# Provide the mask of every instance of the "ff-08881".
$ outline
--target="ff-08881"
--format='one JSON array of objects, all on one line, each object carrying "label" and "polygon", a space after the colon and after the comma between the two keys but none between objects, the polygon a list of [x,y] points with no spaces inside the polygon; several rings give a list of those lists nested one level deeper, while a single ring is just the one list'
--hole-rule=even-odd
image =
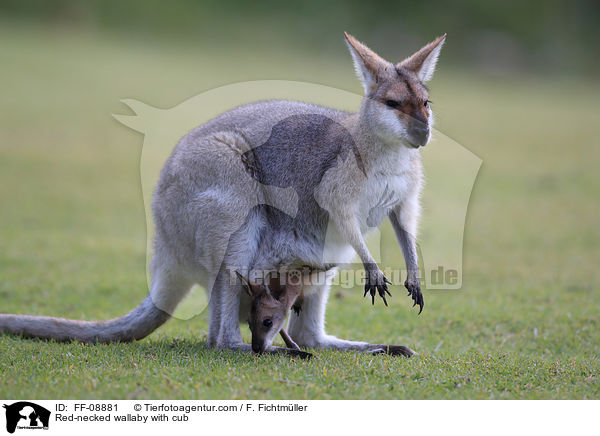
[{"label": "ff-08881", "polygon": [[92,403],[88,404],[80,403],[74,403],[74,411],[78,411],[101,412],[99,411],[107,412],[114,411],[114,412],[118,411],[118,404]]}]

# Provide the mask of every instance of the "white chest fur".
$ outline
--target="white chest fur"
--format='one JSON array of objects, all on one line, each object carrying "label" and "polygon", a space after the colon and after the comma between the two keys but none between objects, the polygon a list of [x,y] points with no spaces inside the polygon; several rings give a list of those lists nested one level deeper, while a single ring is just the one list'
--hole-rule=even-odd
[{"label": "white chest fur", "polygon": [[420,181],[420,174],[417,167],[419,163],[415,162],[414,155],[408,154],[414,150],[401,150],[396,153],[391,153],[385,159],[381,159],[380,164],[371,170],[357,203],[355,211],[363,233],[380,226],[381,222],[396,205],[400,204],[412,195],[419,195],[416,188]]}]

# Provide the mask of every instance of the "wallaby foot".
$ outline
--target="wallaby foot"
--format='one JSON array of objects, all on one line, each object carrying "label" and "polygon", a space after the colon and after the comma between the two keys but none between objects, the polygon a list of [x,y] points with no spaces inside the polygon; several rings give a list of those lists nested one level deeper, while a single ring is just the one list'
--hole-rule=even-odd
[{"label": "wallaby foot", "polygon": [[[262,353],[269,354],[282,354],[287,355],[291,357],[298,357],[304,359],[310,359],[314,356],[312,353],[306,352],[299,349],[293,349],[281,347],[271,346]],[[251,344],[241,343],[234,344],[230,344],[217,347],[223,349],[228,349],[234,351],[239,351],[247,353],[256,354],[252,349]]]},{"label": "wallaby foot", "polygon": [[415,351],[405,346],[397,345],[390,345],[383,344],[379,345],[373,345],[374,348],[372,349],[365,350],[366,353],[374,355],[379,354],[386,354],[396,356],[410,357],[417,354]]},{"label": "wallaby foot", "polygon": [[351,341],[342,339],[329,335],[325,335],[318,339],[312,338],[312,340],[306,341],[305,338],[296,338],[296,340],[302,347],[328,349],[343,351],[355,351],[370,354],[387,354],[395,356],[411,357],[417,353],[408,347],[399,345],[375,344],[365,342]]}]

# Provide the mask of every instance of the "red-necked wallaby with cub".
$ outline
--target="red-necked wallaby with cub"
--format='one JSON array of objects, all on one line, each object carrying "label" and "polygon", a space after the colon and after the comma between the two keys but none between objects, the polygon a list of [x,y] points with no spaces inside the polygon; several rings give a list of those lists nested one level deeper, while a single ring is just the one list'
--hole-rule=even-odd
[{"label": "red-necked wallaby with cub", "polygon": [[[388,281],[366,246],[364,236],[388,217],[394,229],[408,269],[405,285],[420,314],[424,305],[419,279],[416,240],[422,175],[420,149],[430,140],[433,117],[426,83],[432,76],[446,35],[434,40],[406,59],[396,64],[387,61],[346,33],[346,42],[365,93],[359,112],[351,113],[294,101],[264,101],[237,107],[194,129],[180,140],[163,168],[154,195],[152,208],[156,230],[149,296],[129,314],[107,321],[79,321],[40,316],[0,314],[0,332],[45,338],[91,342],[129,341],[143,338],[169,319],[175,308],[195,284],[203,285],[209,294],[209,321],[208,342],[210,346],[248,351],[254,348],[243,342],[239,326],[241,293],[251,285],[239,280],[232,271],[266,270],[307,266],[313,271],[333,271],[357,253],[366,271],[365,295],[370,294],[373,304],[378,294],[387,306]],[[302,310],[291,313],[287,332],[291,341],[301,347],[378,352],[409,356],[415,353],[407,347],[343,340],[325,333],[325,310],[332,278],[330,273],[325,282],[302,285]],[[258,351],[267,351],[283,323],[262,337]],[[286,192],[284,198],[272,198],[275,192]],[[268,187],[286,188],[282,191],[274,191]],[[289,310],[286,302],[283,306],[285,315]],[[273,207],[274,203],[293,207]]]}]

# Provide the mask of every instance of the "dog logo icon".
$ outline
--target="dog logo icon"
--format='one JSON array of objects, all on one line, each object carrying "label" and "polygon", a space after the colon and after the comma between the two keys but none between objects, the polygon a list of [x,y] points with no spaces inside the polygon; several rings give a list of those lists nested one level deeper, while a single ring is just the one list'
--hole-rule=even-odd
[{"label": "dog logo icon", "polygon": [[51,412],[43,407],[31,402],[22,401],[7,405],[2,405],[6,410],[6,428],[9,433],[14,433],[17,428],[22,429],[48,429],[50,416]]}]

